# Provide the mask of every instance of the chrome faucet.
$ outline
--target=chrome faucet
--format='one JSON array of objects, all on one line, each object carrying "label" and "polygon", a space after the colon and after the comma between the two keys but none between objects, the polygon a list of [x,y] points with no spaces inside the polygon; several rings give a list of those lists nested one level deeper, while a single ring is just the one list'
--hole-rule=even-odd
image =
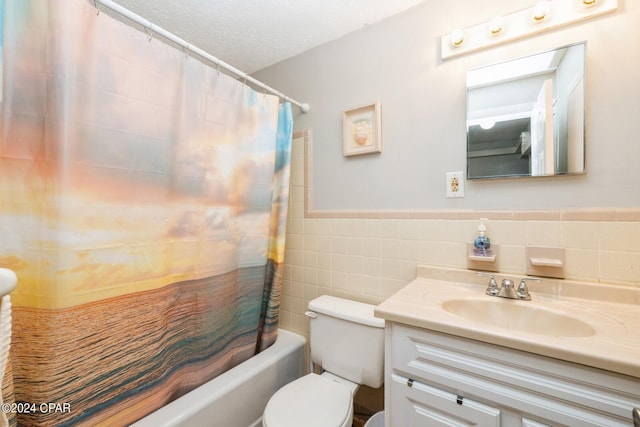
[{"label": "chrome faucet", "polygon": [[516,289],[512,280],[505,278],[501,281],[501,285],[498,286],[492,273],[477,272],[478,276],[490,277],[489,284],[485,292],[488,295],[511,299],[527,300],[525,301],[531,300],[531,298],[526,281],[531,280],[540,282],[543,279],[532,277],[527,277],[521,278],[519,285]]}]

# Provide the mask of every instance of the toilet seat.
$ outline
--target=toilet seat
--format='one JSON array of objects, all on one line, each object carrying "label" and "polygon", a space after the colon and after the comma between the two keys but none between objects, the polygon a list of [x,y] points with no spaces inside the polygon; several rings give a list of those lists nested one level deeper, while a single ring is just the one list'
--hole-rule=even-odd
[{"label": "toilet seat", "polygon": [[351,426],[353,415],[353,401],[350,389],[344,385],[325,377],[312,373],[298,379],[288,384],[277,391],[268,402],[264,412],[263,423],[264,427],[346,427]]}]

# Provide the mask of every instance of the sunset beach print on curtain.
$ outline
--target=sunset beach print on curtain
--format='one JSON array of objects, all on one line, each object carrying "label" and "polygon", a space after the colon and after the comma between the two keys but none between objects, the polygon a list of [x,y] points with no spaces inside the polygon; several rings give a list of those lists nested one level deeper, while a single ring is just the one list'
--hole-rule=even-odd
[{"label": "sunset beach print on curtain", "polygon": [[289,171],[292,124],[290,104],[279,105],[278,98],[262,94],[167,45],[96,10],[86,0],[5,0],[2,37],[4,65],[0,151],[0,267],[12,268],[18,275],[19,285],[12,294],[14,324],[10,366],[4,380],[4,398],[19,402],[68,404],[59,411],[38,411],[9,417],[21,425],[127,425],[266,348],[276,339],[289,187]]}]

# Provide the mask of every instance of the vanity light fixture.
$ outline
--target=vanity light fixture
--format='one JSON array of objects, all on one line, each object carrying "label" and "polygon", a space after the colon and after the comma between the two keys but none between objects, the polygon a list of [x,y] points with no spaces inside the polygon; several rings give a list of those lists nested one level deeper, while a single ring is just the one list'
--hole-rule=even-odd
[{"label": "vanity light fixture", "polygon": [[541,1],[536,3],[533,9],[532,18],[535,23],[538,23],[542,21],[549,15],[550,11],[550,3],[547,1]]},{"label": "vanity light fixture", "polygon": [[451,43],[453,47],[458,47],[462,45],[464,41],[464,30],[460,29],[456,29],[451,33],[450,38]]},{"label": "vanity light fixture", "polygon": [[618,0],[531,0],[531,6],[511,13],[505,14],[469,27],[463,27],[440,37],[441,47],[441,60],[501,44],[506,42],[525,38],[541,32],[576,23],[598,16],[617,11]]},{"label": "vanity light fixture", "polygon": [[489,23],[489,30],[490,34],[495,35],[497,35],[503,31],[505,23],[504,19],[500,16],[495,16],[497,17],[492,18],[490,22]]}]

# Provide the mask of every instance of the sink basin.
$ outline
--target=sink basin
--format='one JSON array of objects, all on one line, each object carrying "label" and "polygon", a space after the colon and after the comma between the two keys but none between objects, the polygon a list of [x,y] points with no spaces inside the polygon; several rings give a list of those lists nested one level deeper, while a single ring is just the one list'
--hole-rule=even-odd
[{"label": "sink basin", "polygon": [[453,299],[442,302],[442,307],[445,311],[468,320],[507,329],[549,336],[564,337],[588,337],[595,334],[595,330],[587,323],[573,316],[540,307],[534,306],[527,302],[496,298],[490,299],[468,298],[466,299]]}]

